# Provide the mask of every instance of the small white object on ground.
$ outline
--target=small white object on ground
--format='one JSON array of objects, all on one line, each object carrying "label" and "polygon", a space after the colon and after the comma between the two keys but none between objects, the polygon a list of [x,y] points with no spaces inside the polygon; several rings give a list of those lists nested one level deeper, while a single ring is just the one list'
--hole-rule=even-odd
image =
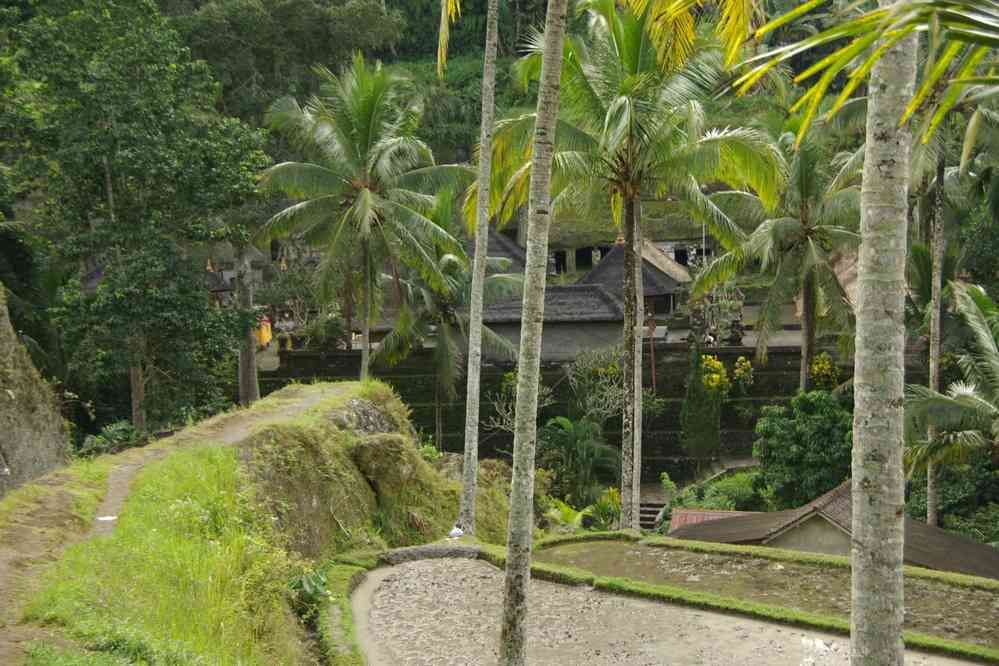
[{"label": "small white object on ground", "polygon": [[101,517],[97,517],[97,520],[102,522],[113,521],[117,519],[117,516],[99,516]]},{"label": "small white object on ground", "polygon": [[458,538],[464,535],[463,530],[459,526],[455,525],[449,533],[449,538]]}]

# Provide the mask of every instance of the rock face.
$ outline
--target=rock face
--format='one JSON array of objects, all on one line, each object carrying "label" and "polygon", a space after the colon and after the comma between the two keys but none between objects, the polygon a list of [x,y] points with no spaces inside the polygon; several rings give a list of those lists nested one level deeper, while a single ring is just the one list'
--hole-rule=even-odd
[{"label": "rock face", "polygon": [[53,391],[43,380],[34,366],[27,351],[17,338],[11,324],[6,304],[6,291],[0,283],[0,498],[16,487],[47,472],[66,461],[68,445],[66,429]]}]

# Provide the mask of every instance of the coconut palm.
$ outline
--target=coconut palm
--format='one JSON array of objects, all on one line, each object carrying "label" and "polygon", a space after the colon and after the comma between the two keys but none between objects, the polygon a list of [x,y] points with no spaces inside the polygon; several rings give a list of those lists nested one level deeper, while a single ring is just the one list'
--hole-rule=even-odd
[{"label": "coconut palm", "polygon": [[[482,333],[482,319],[488,245],[489,206],[492,163],[490,159],[480,159],[478,169],[475,226],[475,246],[472,269],[468,339],[467,380],[463,472],[463,486],[458,521],[467,534],[475,534],[475,509],[478,463],[478,444],[481,383]],[[482,91],[479,151],[480,156],[491,156],[495,117],[496,62],[498,47],[498,0],[488,0]],[[438,74],[443,77],[446,65],[450,22],[460,14],[460,0],[441,0],[441,24],[439,33]]]},{"label": "coconut palm", "polygon": [[[462,253],[438,253],[437,260],[439,272],[444,278],[443,288],[433,288],[417,271],[409,270],[404,276],[382,275],[383,282],[397,285],[402,296],[400,309],[392,331],[385,338],[374,358],[394,364],[405,358],[414,350],[423,348],[427,342],[432,343],[434,372],[435,440],[441,446],[443,433],[442,414],[444,405],[454,400],[464,358],[464,342],[469,332],[469,318],[468,307],[471,300],[472,280],[467,257]],[[487,262],[490,273],[485,279],[483,293],[485,300],[516,296],[522,285],[522,276],[503,272],[510,264],[509,259],[489,258]],[[448,190],[438,195],[438,203],[428,216],[443,228],[447,228],[452,216],[452,198]],[[483,325],[480,342],[488,349],[515,358],[515,347]]]},{"label": "coconut palm", "polygon": [[548,258],[548,240],[551,211],[551,170],[555,152],[556,126],[561,94],[560,81],[562,75],[567,6],[567,0],[549,0],[546,14],[545,31],[532,154],[528,207],[527,247],[521,335],[518,362],[511,503],[507,541],[507,558],[499,662],[500,666],[521,666],[527,662],[527,602],[534,528],[533,519],[534,468],[537,433],[537,414],[544,301]]},{"label": "coconut palm", "polygon": [[291,97],[277,101],[268,116],[274,129],[286,134],[311,161],[279,163],[263,173],[262,185],[301,200],[273,216],[258,234],[263,240],[295,235],[322,249],[324,271],[356,255],[355,270],[360,273],[362,285],[362,348],[361,379],[368,377],[370,353],[370,329],[378,275],[385,261],[397,272],[397,258],[417,269],[432,286],[443,288],[445,281],[434,255],[434,247],[460,252],[459,243],[422,212],[432,207],[434,199],[413,189],[437,176],[454,175],[461,168],[435,166],[430,149],[413,134],[420,113],[417,99],[406,80],[383,69],[379,62],[370,67],[359,53],[337,76],[322,67],[315,70],[323,82],[319,93],[302,106]]},{"label": "coconut palm", "polygon": [[815,352],[817,323],[820,313],[829,316],[840,331],[852,331],[852,308],[836,271],[838,259],[854,250],[859,243],[858,227],[860,218],[859,162],[863,152],[838,156],[840,167],[836,173],[828,173],[822,165],[825,158],[817,144],[807,140],[795,150],[793,134],[785,134],[779,141],[790,159],[789,185],[774,216],[768,216],[765,205],[753,194],[724,192],[712,196],[723,209],[736,209],[742,218],[759,225],[742,243],[716,259],[697,275],[691,294],[696,297],[731,280],[735,274],[748,268],[762,271],[768,278],[767,294],[755,325],[758,357],[765,360],[769,339],[774,330],[780,330],[782,307],[796,298],[800,300],[802,328],[800,390],[807,391],[810,387],[809,373]]},{"label": "coconut palm", "polygon": [[[835,48],[797,77],[798,82],[812,78],[815,82],[792,109],[803,112],[799,141],[815,119],[839,73],[850,75],[827,113],[832,115],[849,103],[862,84],[867,84],[868,98],[866,139],[861,201],[861,246],[858,263],[854,386],[855,390],[853,465],[851,661],[855,664],[892,664],[903,662],[903,518],[898,509],[904,502],[904,475],[902,467],[905,326],[904,317],[906,235],[912,144],[910,127],[899,124],[936,99],[923,135],[929,137],[972,84],[989,85],[987,80],[972,81],[999,32],[999,9],[992,0],[879,0],[877,8],[804,40],[767,52],[750,61],[751,69],[733,83],[739,91],[747,91],[772,70],[816,46]],[[927,31],[944,46],[933,52],[932,63],[917,94],[916,84],[918,32]],[[823,4],[823,0],[811,0],[758,30],[757,37],[787,24]],[[933,95],[940,83],[946,88],[942,95]],[[953,68],[952,81],[942,81]]]},{"label": "coconut palm", "polygon": [[[707,223],[723,243],[734,247],[743,234],[702,192],[701,183],[720,180],[735,187],[752,186],[764,202],[775,204],[784,172],[783,158],[764,132],[752,129],[709,129],[699,99],[707,94],[721,76],[722,55],[708,44],[678,70],[664,68],[650,35],[654,25],[650,7],[640,15],[609,0],[585,0],[576,6],[590,17],[587,35],[570,37],[565,48],[567,65],[562,77],[563,99],[556,140],[553,174],[554,210],[614,220],[623,228],[626,242],[625,271],[624,377],[627,394],[623,419],[622,474],[622,525],[637,527],[641,454],[641,327],[643,323],[640,276],[641,219],[643,206],[662,207],[662,200]],[[536,116],[527,114],[499,122],[494,157],[500,178],[506,177],[500,211],[507,218],[523,202],[532,168],[527,158],[528,137]],[[522,84],[534,77],[545,51],[539,34],[528,42],[527,55],[516,64]]]},{"label": "coconut palm", "polygon": [[[908,469],[920,469],[930,463],[949,464],[965,461],[971,453],[985,449],[996,449],[999,444],[999,307],[981,287],[953,281],[949,286],[957,311],[972,334],[972,351],[960,357],[959,364],[965,377],[963,381],[952,383],[944,394],[921,385],[907,386],[906,413],[909,438],[906,455]],[[938,437],[925,440],[926,425],[937,428]]]},{"label": "coconut palm", "polygon": [[[804,120],[798,133],[802,138],[815,118],[839,74],[848,74],[848,80],[827,112],[827,116],[835,115],[869,79],[874,67],[895,45],[912,40],[918,33],[929,32],[931,40],[930,57],[920,86],[910,97],[899,116],[905,122],[921,109],[931,107],[922,136],[927,140],[955,107],[999,94],[999,77],[994,68],[993,50],[999,48],[999,4],[992,0],[908,0],[903,2],[880,1],[877,9],[857,12],[855,16],[797,42],[782,46],[748,60],[749,70],[735,81],[734,85],[741,92],[747,91],[772,70],[807,51],[835,46],[832,53],[825,53],[817,63],[798,76],[797,81],[811,79],[815,82],[799,100],[794,110],[803,110]],[[811,0],[760,28],[755,34],[759,38],[800,18],[825,4],[827,0]]]}]

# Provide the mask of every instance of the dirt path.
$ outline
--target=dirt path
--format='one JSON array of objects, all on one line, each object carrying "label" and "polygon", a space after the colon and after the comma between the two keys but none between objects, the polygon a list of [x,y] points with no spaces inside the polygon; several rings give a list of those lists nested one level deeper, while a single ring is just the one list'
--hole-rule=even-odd
[{"label": "dirt path", "polygon": [[23,662],[28,644],[40,639],[57,645],[66,643],[65,639],[49,629],[18,623],[23,613],[25,601],[36,587],[43,570],[57,559],[67,546],[88,538],[110,534],[122,509],[136,475],[147,465],[186,445],[207,442],[220,445],[230,445],[245,439],[259,424],[281,418],[292,418],[343,390],[339,385],[332,384],[324,387],[289,387],[274,395],[273,406],[246,411],[238,411],[216,417],[198,426],[145,447],[127,451],[115,456],[115,464],[108,475],[108,488],[91,525],[82,524],[73,511],[74,497],[58,487],[66,481],[66,473],[58,471],[34,482],[56,490],[48,493],[0,533],[0,664],[13,666]]},{"label": "dirt path", "polygon": [[[848,666],[848,642],[842,637],[684,607],[607,594],[586,588],[534,581],[531,588],[531,613],[528,642],[530,663],[551,665],[706,666]],[[425,560],[372,572],[352,598],[357,636],[371,666],[463,665],[495,664],[498,653],[498,623],[502,601],[503,572],[478,560]],[[905,663],[910,666],[956,666],[969,662],[909,652]]]}]

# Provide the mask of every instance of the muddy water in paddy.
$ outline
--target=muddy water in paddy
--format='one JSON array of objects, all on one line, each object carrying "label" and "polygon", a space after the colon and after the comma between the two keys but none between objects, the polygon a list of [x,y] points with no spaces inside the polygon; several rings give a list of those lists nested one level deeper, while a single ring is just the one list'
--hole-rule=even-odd
[{"label": "muddy water in paddy", "polygon": [[[711,593],[826,615],[848,617],[850,609],[850,570],[843,568],[823,567],[751,558],[694,553],[664,548],[656,548],[623,542],[591,542],[563,546],[534,553],[536,560],[577,567],[603,576],[617,576]],[[906,629],[936,636],[999,648],[999,592],[961,588],[933,581],[907,577],[905,583]]]}]

